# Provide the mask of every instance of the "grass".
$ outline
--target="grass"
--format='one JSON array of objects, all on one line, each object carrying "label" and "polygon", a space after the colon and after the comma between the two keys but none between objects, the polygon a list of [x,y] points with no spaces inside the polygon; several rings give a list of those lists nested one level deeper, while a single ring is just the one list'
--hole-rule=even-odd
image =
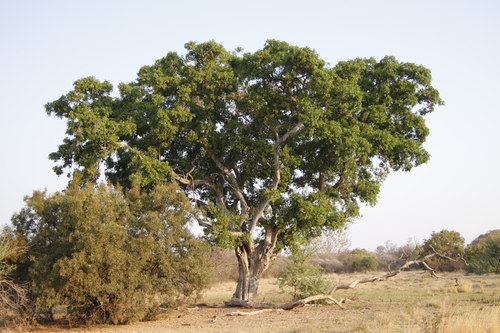
[{"label": "grass", "polygon": [[[277,332],[318,333],[322,332],[337,333],[345,332],[392,333],[485,333],[500,332],[500,276],[462,276],[459,280],[461,285],[455,286],[454,280],[438,280],[421,271],[412,271],[403,273],[389,280],[375,283],[358,285],[354,290],[340,291],[334,295],[338,299],[346,297],[352,301],[345,304],[346,309],[342,310],[334,305],[304,307],[284,312],[271,312],[245,317],[229,317],[225,315],[235,310],[252,311],[224,307],[224,301],[230,299],[236,286],[236,282],[226,282],[213,285],[211,289],[207,290],[200,301],[210,306],[189,307],[171,311],[168,318],[156,322],[138,323],[128,326],[87,328],[84,332],[131,333],[135,332],[158,333],[167,333],[171,332],[192,333],[202,332],[211,333],[237,332],[244,331],[248,333]],[[290,296],[281,293],[274,278],[262,279],[259,290],[259,301],[282,304],[290,301]],[[333,284],[346,284],[358,279],[382,274],[332,274],[325,277]],[[52,333],[49,329],[45,328],[42,333]]]},{"label": "grass", "polygon": [[[338,329],[346,329],[345,332],[406,332],[410,333],[425,332],[439,333],[458,332],[478,333],[491,332],[500,332],[500,276],[461,276],[457,286],[454,280],[436,279],[421,271],[403,273],[389,280],[370,284],[358,285],[355,290],[340,291],[335,294],[336,299],[347,298],[354,300],[347,305],[348,311],[336,311],[335,306],[322,307],[336,313],[362,314],[361,320],[348,320],[349,314],[329,328],[319,320],[320,324],[313,322],[292,327],[290,332],[337,332],[334,327]],[[287,295],[281,294],[274,279],[266,279],[261,282],[259,301],[280,304],[290,301]],[[214,302],[230,299],[235,283],[225,283],[214,286],[203,299]],[[370,276],[370,274],[333,274],[325,276],[333,286],[337,283],[342,284]],[[325,312],[316,308],[317,313]]]}]

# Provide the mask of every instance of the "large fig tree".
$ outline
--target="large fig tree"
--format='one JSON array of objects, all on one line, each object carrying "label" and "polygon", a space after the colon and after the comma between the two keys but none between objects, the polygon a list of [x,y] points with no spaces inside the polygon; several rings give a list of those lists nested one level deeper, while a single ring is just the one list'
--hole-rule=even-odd
[{"label": "large fig tree", "polygon": [[47,113],[67,119],[67,138],[49,158],[59,163],[54,168],[57,174],[78,172],[84,181],[95,181],[103,175],[109,180],[127,187],[137,178],[145,188],[177,180],[197,208],[195,217],[211,239],[221,245],[233,246],[239,263],[239,280],[232,303],[252,305],[256,298],[260,277],[280,250],[321,234],[322,230],[338,228],[359,214],[360,203],[375,204],[381,184],[390,170],[409,170],[427,161],[430,155],[422,146],[429,132],[422,117],[442,103],[438,91],[431,86],[431,71],[419,65],[399,62],[393,57],[348,60],[329,67],[311,48],[292,46],[282,41],[268,40],[263,49],[252,53],[229,52],[215,42],[186,44],[186,56],[170,53],[150,66],[141,68],[134,82],[117,86],[119,93],[113,95],[111,83],[90,77],[77,80],[72,91],[46,106]]}]

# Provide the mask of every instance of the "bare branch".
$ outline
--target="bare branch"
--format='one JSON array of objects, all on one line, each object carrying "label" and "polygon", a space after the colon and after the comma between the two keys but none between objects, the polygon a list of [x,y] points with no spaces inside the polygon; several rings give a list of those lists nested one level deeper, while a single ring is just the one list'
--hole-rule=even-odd
[{"label": "bare branch", "polygon": [[[393,277],[405,270],[407,270],[411,265],[422,264],[430,271],[431,276],[438,278],[449,278],[451,277],[439,277],[434,269],[431,268],[425,261],[436,256],[453,261],[458,261],[454,259],[436,252],[419,259],[411,260],[408,256],[404,265],[403,265],[397,270],[378,277],[375,277],[353,281],[349,284],[339,285],[334,286],[327,294],[313,296],[294,302],[280,306],[280,308],[287,310],[300,306],[313,301],[327,299],[332,301],[342,308],[341,304],[333,298],[333,294],[338,290],[354,289],[359,284],[383,281]],[[458,285],[458,278],[451,278],[455,280]]]},{"label": "bare branch", "polygon": [[[336,285],[326,294],[315,295],[293,302],[274,307],[285,310],[290,310],[294,308],[306,305],[308,303],[321,300],[327,300],[337,305],[342,309],[344,309],[342,303],[346,300],[336,300],[333,296],[336,291],[340,290],[355,289],[358,284],[370,283],[384,281],[397,275],[406,270],[412,265],[423,264],[426,269],[429,270],[432,277],[446,279],[454,279],[458,286],[458,279],[455,277],[450,277],[438,276],[435,270],[430,267],[426,261],[433,257],[438,257],[453,261],[464,260],[463,258],[455,259],[439,253],[435,252],[420,259],[410,260],[409,255],[406,259],[405,264],[395,271],[389,272],[381,276],[357,280],[355,280],[348,284]],[[263,308],[270,308],[269,304],[253,304],[239,304],[246,307]]]},{"label": "bare branch", "polygon": [[285,311],[282,309],[263,309],[263,310],[248,312],[239,312],[241,311],[232,312],[226,315],[227,316],[250,316],[263,313],[266,312],[276,312]]}]

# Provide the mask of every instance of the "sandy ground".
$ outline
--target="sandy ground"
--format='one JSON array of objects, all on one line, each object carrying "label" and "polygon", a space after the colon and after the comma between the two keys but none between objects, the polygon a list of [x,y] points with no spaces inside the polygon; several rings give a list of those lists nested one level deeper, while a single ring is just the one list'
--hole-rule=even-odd
[{"label": "sandy ground", "polygon": [[[276,311],[260,313],[252,316],[227,316],[233,312],[252,312],[253,310],[225,307],[223,300],[229,299],[234,289],[234,283],[221,283],[206,291],[202,299],[204,303],[197,306],[191,305],[165,313],[160,320],[115,326],[104,325],[69,327],[67,321],[62,320],[55,324],[39,325],[30,332],[37,333],[168,333],[172,332],[189,333],[193,332],[220,333],[228,332],[235,333],[282,333],[286,332],[303,333],[327,332],[332,333],[358,332],[383,333],[405,333],[438,332],[436,325],[457,323],[459,327],[470,325],[478,328],[470,332],[499,332],[500,276],[460,276],[462,290],[455,286],[454,281],[445,279],[434,279],[423,271],[408,272],[389,280],[373,284],[361,285],[354,290],[339,292],[337,299],[347,296],[350,300],[345,306],[344,311],[335,305],[308,306],[286,311]],[[262,280],[261,289],[261,302],[270,302],[280,304],[290,301],[283,298],[274,280]],[[352,281],[367,276],[361,275],[330,275],[332,283]],[[459,332],[455,328],[445,332]],[[464,312],[473,315],[463,316]]]},{"label": "sandy ground", "polygon": [[371,315],[363,309],[353,310],[341,310],[335,306],[309,306],[287,311],[273,311],[250,316],[227,316],[233,312],[238,311],[242,312],[253,311],[222,307],[200,307],[174,311],[165,319],[149,322],[136,323],[120,326],[109,326],[75,327],[68,330],[68,325],[58,326],[49,326],[39,327],[35,332],[41,333],[84,332],[88,333],[103,332],[116,333],[120,332],[127,333],[157,333],[182,332],[186,333],[197,332],[216,332],[220,333],[227,332],[313,332],[349,332],[348,327],[356,326],[356,322],[364,322],[364,317]]}]

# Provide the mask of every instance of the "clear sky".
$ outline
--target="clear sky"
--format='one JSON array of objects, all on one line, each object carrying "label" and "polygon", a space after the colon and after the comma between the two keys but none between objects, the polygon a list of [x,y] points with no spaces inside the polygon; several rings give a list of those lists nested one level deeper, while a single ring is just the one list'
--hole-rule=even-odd
[{"label": "clear sky", "polygon": [[44,104],[70,91],[75,80],[89,75],[115,84],[133,81],[140,66],[151,64],[171,50],[184,54],[184,44],[189,41],[204,42],[213,39],[229,50],[241,47],[250,53],[262,47],[267,39],[279,39],[294,45],[312,47],[326,61],[332,64],[357,57],[374,57],[378,59],[392,54],[400,61],[418,63],[432,70],[434,84],[447,104],[426,117],[431,133],[425,145],[431,155],[430,162],[407,173],[392,173],[382,187],[378,205],[362,209],[363,217],[350,226],[352,246],[372,250],[388,241],[402,245],[408,238],[427,239],[432,232],[446,229],[460,232],[467,242],[490,230],[500,228],[500,215],[498,207],[500,186],[500,80],[500,1],[424,0],[420,1],[334,0],[264,0],[202,0],[182,1],[158,0],[12,1],[0,0],[0,136],[2,145],[0,161],[0,225],[8,224],[12,214],[23,207],[23,196],[31,194],[33,190],[46,188],[51,193],[65,188],[68,179],[54,175],[48,154],[56,150],[64,137],[65,122],[45,114]]}]

